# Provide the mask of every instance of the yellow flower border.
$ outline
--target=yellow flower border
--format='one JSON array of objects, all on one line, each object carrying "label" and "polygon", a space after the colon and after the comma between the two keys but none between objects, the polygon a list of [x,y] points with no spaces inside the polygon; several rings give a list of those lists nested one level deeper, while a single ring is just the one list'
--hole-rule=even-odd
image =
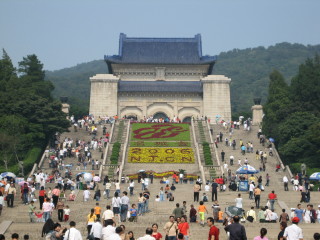
[{"label": "yellow flower border", "polygon": [[158,147],[150,148],[142,148],[130,147],[129,149],[128,158],[128,162],[131,163],[188,163],[186,164],[191,163],[190,164],[195,162],[194,153],[192,148],[156,148]]}]

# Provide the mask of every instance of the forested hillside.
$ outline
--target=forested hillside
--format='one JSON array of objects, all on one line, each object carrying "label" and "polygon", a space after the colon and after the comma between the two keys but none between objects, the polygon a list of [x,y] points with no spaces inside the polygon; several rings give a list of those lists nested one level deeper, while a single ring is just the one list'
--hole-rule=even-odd
[{"label": "forested hillside", "polygon": [[282,159],[293,167],[295,171],[299,171],[301,162],[307,164],[308,168],[318,168],[312,171],[320,171],[320,106],[319,102],[320,98],[320,58],[317,54],[314,58],[308,59],[304,63],[297,68],[298,72],[292,79],[291,84],[287,84],[282,74],[278,71],[273,71],[270,75],[270,83],[268,93],[269,93],[267,101],[264,107],[265,116],[263,120],[263,132],[269,137],[273,137],[277,146]]},{"label": "forested hillside", "polygon": [[[236,49],[227,52],[223,52],[218,55],[218,61],[214,67],[213,74],[222,74],[232,78],[231,91],[231,97],[233,113],[238,113],[244,111],[250,111],[254,97],[262,97],[263,102],[266,102],[269,80],[268,76],[274,69],[279,70],[288,82],[297,73],[298,67],[301,64],[309,57],[314,57],[316,53],[320,53],[320,45],[310,46],[306,46],[299,44],[281,43],[267,48],[262,47],[252,48],[242,50]],[[80,64],[74,67],[51,72],[51,71],[46,72],[46,79],[52,81],[55,87],[54,94],[56,97],[65,96],[69,97],[73,111],[85,113],[88,109],[90,90],[90,86],[89,77],[99,73],[107,73],[107,67],[103,60],[97,60],[91,62]]]},{"label": "forested hillside", "polygon": [[48,144],[49,139],[53,137],[56,132],[63,132],[67,130],[69,123],[66,118],[66,114],[61,111],[61,103],[52,98],[51,93],[53,89],[52,83],[44,80],[45,76],[43,65],[38,59],[36,55],[29,55],[19,62],[18,70],[14,67],[10,58],[7,53],[3,49],[3,55],[0,61],[0,172],[10,171],[22,175],[26,174],[30,171],[34,164],[41,156],[43,148]]}]

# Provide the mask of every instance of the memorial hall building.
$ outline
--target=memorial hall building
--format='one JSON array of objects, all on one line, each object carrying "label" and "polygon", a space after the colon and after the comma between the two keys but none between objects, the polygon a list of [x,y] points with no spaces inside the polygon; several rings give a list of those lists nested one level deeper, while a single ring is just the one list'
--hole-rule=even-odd
[{"label": "memorial hall building", "polygon": [[90,114],[97,116],[114,116],[143,119],[152,115],[156,118],[177,117],[182,121],[190,121],[191,117],[197,118],[203,116],[213,119],[218,115],[225,120],[231,120],[230,87],[231,79],[223,75],[212,75],[213,67],[217,60],[215,56],[202,55],[202,49],[201,34],[196,35],[192,38],[130,38],[121,32],[119,42],[119,51],[118,55],[104,57],[109,74],[98,74],[90,78],[91,85],[90,106]]}]

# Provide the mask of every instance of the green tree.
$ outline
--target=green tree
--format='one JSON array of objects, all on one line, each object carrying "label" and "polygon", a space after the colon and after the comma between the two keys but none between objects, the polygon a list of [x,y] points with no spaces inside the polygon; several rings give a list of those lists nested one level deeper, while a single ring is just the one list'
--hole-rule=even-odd
[{"label": "green tree", "polygon": [[289,95],[289,88],[284,78],[278,70],[274,70],[270,75],[270,81],[268,94],[268,98],[266,103],[264,106],[264,111],[265,115],[263,121],[263,130],[266,135],[275,138],[277,142],[279,136],[279,132],[278,128],[280,121],[284,119],[287,115],[289,111],[290,102]]},{"label": "green tree", "polygon": [[320,110],[320,106],[319,102],[320,96],[320,56],[316,55],[313,59],[307,59],[305,63],[300,66],[298,74],[293,78],[291,84],[291,88],[292,100],[304,111],[311,111],[315,113],[319,114]]}]

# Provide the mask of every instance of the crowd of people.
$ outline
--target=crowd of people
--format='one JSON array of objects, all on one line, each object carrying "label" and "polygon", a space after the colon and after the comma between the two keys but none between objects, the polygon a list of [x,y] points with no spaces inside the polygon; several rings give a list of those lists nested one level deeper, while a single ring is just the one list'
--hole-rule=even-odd
[{"label": "crowd of people", "polygon": [[[23,203],[27,206],[30,222],[44,222],[42,236],[46,239],[80,240],[85,238],[99,240],[110,240],[119,239],[130,240],[134,239],[147,240],[158,240],[162,239],[175,240],[180,239],[188,240],[190,236],[190,224],[199,224],[203,227],[209,225],[208,239],[219,239],[220,229],[224,229],[230,240],[239,239],[247,239],[245,228],[241,223],[246,222],[280,223],[280,231],[278,239],[303,239],[302,231],[298,224],[303,223],[320,223],[320,204],[316,210],[312,204],[308,204],[306,209],[302,209],[301,204],[291,210],[290,214],[284,209],[275,209],[277,194],[272,190],[263,198],[262,193],[272,180],[267,172],[264,178],[256,175],[238,175],[225,166],[227,174],[204,183],[199,176],[193,187],[194,203],[189,205],[185,202],[177,203],[170,216],[168,222],[161,226],[156,223],[146,226],[145,235],[137,238],[133,231],[126,231],[125,222],[131,222],[139,224],[139,218],[150,212],[150,201],[162,202],[167,201],[174,201],[174,195],[179,184],[184,184],[184,175],[175,175],[170,178],[171,185],[167,178],[161,180],[164,185],[159,190],[158,194],[152,196],[149,190],[154,178],[140,174],[137,183],[125,177],[124,182],[129,184],[128,191],[122,191],[120,182],[105,177],[102,182],[92,180],[87,181],[84,175],[74,175],[73,171],[75,164],[77,170],[86,170],[89,165],[93,171],[100,168],[101,161],[92,159],[92,152],[101,151],[109,140],[109,134],[103,124],[114,121],[118,117],[108,118],[104,117],[96,119],[91,115],[77,121],[71,117],[74,127],[74,131],[81,129],[91,135],[92,141],[67,138],[61,140],[57,137],[54,149],[48,149],[46,158],[52,171],[49,174],[40,170],[17,189],[14,182],[7,180],[2,191],[0,191],[0,206],[3,206],[5,194],[8,207],[13,207],[14,198],[20,189]],[[226,211],[224,212],[218,201],[218,194],[228,190],[239,191],[239,183],[244,180],[248,181],[249,200],[254,200],[255,205],[248,209],[243,208],[245,200],[241,193],[237,193],[234,202],[235,207],[239,209],[242,213],[234,216]],[[75,201],[77,197],[83,198],[83,204],[92,204],[91,198],[95,201],[89,213],[85,215],[87,233],[84,237],[77,228],[75,221],[70,221],[74,209],[69,208],[67,201]],[[292,183],[293,189],[301,194],[301,203],[306,203],[310,203],[310,184],[307,177],[297,174],[290,182],[286,176],[283,177],[284,190],[289,192],[289,184]],[[261,170],[266,170],[265,165],[269,156],[273,156],[272,145],[259,130],[258,137],[262,145],[266,144],[269,152],[260,150],[256,150],[256,160],[261,162]],[[230,130],[231,134],[224,140],[227,146],[236,148],[237,142],[232,137],[232,131],[237,128],[238,122],[231,124],[225,124],[225,128]],[[252,141],[245,143],[240,139],[239,144],[243,156],[254,153]],[[261,228],[260,233],[254,240],[267,240],[267,229]],[[223,144],[223,134],[219,133],[216,137],[216,143]],[[103,130],[102,137],[97,137],[97,129],[99,122]],[[110,200],[108,205],[102,206],[99,201],[103,197]],[[246,157],[243,161],[239,158],[238,166],[250,164]],[[74,164],[65,164],[65,159],[76,159]],[[246,121],[245,131],[250,131],[250,121]],[[221,160],[226,164],[225,154],[221,150]],[[54,188],[46,187],[48,182],[57,184]],[[211,200],[213,204],[209,210],[206,203]],[[234,157],[230,156],[230,165],[234,165]],[[76,194],[75,190],[84,190],[80,196]],[[19,239],[18,234],[13,234],[11,239]],[[266,206],[261,207],[261,201],[267,201]],[[66,221],[69,225],[68,229],[62,226]],[[141,191],[137,189],[136,183],[141,184]],[[58,222],[54,223],[54,214],[57,215]],[[315,234],[315,239],[319,239],[319,235]],[[0,234],[0,240],[4,238]],[[219,223],[223,228],[219,227]]]}]

